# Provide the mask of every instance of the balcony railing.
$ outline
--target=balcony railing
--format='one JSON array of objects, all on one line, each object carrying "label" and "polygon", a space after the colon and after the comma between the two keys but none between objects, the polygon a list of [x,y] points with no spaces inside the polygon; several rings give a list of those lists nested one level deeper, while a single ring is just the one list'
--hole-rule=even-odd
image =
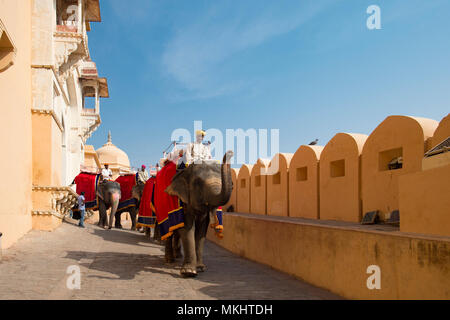
[{"label": "balcony railing", "polygon": [[99,113],[95,110],[97,109],[89,108],[82,108],[82,113],[85,114],[92,115],[96,115]]}]

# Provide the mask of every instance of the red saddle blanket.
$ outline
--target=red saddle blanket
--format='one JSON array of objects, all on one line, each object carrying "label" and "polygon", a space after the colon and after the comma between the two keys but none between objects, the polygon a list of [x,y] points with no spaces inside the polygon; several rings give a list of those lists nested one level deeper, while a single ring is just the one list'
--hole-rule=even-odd
[{"label": "red saddle blanket", "polygon": [[81,194],[81,192],[85,192],[85,202],[90,202],[95,200],[96,198],[97,178],[97,174],[84,173],[80,173],[75,179],[74,181],[76,185],[76,190],[77,194]]},{"label": "red saddle blanket", "polygon": [[[95,210],[98,206],[96,193],[100,175],[96,174],[89,173],[85,173],[81,172],[74,180],[75,185],[76,183],[76,193],[80,195],[83,191],[85,193],[84,198],[85,196],[85,205],[86,209],[90,209]],[[73,211],[77,211],[77,208],[74,208]]]},{"label": "red saddle blanket", "polygon": [[141,198],[137,223],[137,227],[155,227],[156,218],[155,213],[155,209],[153,201],[154,189],[156,179],[153,177],[146,182]]},{"label": "red saddle blanket", "polygon": [[173,234],[173,231],[184,226],[184,221],[183,208],[180,201],[177,196],[172,196],[166,193],[165,190],[171,183],[173,177],[176,173],[176,164],[173,162],[169,162],[157,173],[154,191],[154,200],[156,212],[156,215],[161,234],[161,239],[163,240],[169,237]]},{"label": "red saddle blanket", "polygon": [[127,201],[127,200],[131,199],[132,195],[132,190],[134,186],[135,186],[137,182],[136,178],[136,174],[131,174],[127,175],[119,176],[115,181],[119,183],[120,184],[121,192],[121,202]]}]

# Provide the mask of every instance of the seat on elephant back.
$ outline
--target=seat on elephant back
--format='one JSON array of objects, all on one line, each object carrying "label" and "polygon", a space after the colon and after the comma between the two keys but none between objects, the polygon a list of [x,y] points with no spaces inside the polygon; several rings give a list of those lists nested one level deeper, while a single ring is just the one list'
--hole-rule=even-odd
[{"label": "seat on elephant back", "polygon": [[[83,192],[85,193],[84,198],[85,196],[85,206],[86,210],[97,210],[98,208],[97,188],[100,180],[100,174],[96,174],[90,173],[82,172],[73,180],[76,185],[76,192],[79,196]],[[79,212],[78,208],[76,206],[71,210],[74,212]]]},{"label": "seat on elephant back", "polygon": [[121,199],[119,203],[118,210],[123,210],[137,205],[137,199],[136,199],[132,196],[132,192],[133,188],[137,183],[137,174],[129,174],[127,175],[123,175],[118,177],[115,181],[119,183],[120,184],[121,194]]}]

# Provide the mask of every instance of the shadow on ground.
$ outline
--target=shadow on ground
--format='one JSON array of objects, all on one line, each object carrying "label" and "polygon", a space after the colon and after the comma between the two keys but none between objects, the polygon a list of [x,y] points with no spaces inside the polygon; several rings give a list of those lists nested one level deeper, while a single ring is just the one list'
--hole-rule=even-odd
[{"label": "shadow on ground", "polygon": [[[78,263],[90,269],[110,274],[113,276],[92,273],[87,276],[93,278],[116,280],[134,280],[138,274],[144,273],[144,277],[152,277],[157,281],[173,282],[174,278],[180,281],[185,281],[185,285],[212,298],[221,299],[336,299],[340,298],[328,292],[305,283],[290,276],[276,271],[268,267],[239,257],[210,242],[206,243],[204,260],[208,267],[207,271],[199,274],[195,279],[183,279],[178,271],[183,260],[179,259],[174,264],[167,264],[164,260],[163,247],[146,238],[143,234],[134,231],[114,229],[110,230],[104,230],[94,226],[91,230],[106,241],[119,242],[124,244],[145,246],[149,247],[149,254],[118,252],[102,252],[96,253],[81,251],[68,251],[66,258],[78,261],[85,259],[91,260],[89,263]],[[155,249],[160,250],[157,255]]]}]

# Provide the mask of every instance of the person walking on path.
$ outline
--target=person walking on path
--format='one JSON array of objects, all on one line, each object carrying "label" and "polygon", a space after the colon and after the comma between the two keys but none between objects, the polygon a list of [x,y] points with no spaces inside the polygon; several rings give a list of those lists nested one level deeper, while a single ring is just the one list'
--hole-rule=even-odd
[{"label": "person walking on path", "polygon": [[81,194],[78,198],[78,207],[80,211],[81,216],[80,219],[79,226],[83,228],[85,228],[84,224],[85,212],[85,196],[84,198],[85,193],[83,192],[81,192]]}]

